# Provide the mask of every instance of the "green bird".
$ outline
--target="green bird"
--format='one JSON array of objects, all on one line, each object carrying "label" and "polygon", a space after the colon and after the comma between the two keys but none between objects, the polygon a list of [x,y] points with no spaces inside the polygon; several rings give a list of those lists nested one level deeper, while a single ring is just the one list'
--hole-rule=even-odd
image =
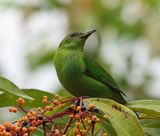
[{"label": "green bird", "polygon": [[83,52],[84,45],[86,40],[90,35],[96,31],[97,30],[90,30],[92,31],[84,32],[85,33],[77,32],[71,33],[66,36],[62,41],[59,46],[55,54],[54,59],[54,63],[57,74],[60,81],[64,88],[67,90],[76,97],[85,96],[95,97],[106,98],[114,100],[122,104],[124,104],[127,102],[124,98],[125,94],[120,90],[118,86],[114,80],[106,70],[99,64],[89,56]]}]

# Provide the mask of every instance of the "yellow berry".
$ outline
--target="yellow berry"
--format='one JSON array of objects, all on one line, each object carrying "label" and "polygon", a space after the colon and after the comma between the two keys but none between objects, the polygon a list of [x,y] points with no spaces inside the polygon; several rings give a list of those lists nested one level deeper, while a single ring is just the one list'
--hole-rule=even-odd
[{"label": "yellow berry", "polygon": [[42,102],[44,104],[48,104],[48,100],[47,99],[43,99]]},{"label": "yellow berry", "polygon": [[42,108],[40,107],[38,107],[37,110],[38,112],[42,112]]},{"label": "yellow berry", "polygon": [[80,130],[80,131],[82,135],[82,136],[86,136],[87,134],[87,130]]},{"label": "yellow berry", "polygon": [[92,121],[90,119],[86,122],[90,125]]},{"label": "yellow berry", "polygon": [[22,121],[27,121],[29,119],[27,118],[29,117],[25,116],[23,118],[22,116]]},{"label": "yellow berry", "polygon": [[57,94],[55,94],[55,98],[58,99],[59,97],[59,95]]},{"label": "yellow berry", "polygon": [[107,133],[103,133],[102,136],[107,136]]},{"label": "yellow berry", "polygon": [[98,117],[95,121],[97,122],[95,123],[99,123],[100,121],[100,119]]},{"label": "yellow berry", "polygon": [[48,97],[47,96],[43,96],[43,99],[48,99]]}]

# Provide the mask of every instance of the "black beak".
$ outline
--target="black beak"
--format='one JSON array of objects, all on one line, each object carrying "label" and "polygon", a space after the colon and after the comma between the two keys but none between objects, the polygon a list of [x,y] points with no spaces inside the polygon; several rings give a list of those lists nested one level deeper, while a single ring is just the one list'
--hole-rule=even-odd
[{"label": "black beak", "polygon": [[96,31],[96,29],[92,30],[91,30],[87,32],[82,33],[81,38],[87,39],[90,35]]}]

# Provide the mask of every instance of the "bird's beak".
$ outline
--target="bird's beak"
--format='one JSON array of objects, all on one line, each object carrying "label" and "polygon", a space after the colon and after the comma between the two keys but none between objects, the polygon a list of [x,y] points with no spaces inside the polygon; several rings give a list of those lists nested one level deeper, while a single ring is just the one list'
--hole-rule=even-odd
[{"label": "bird's beak", "polygon": [[87,39],[90,35],[96,31],[95,29],[93,30],[91,30],[87,32],[82,33],[81,38]]}]

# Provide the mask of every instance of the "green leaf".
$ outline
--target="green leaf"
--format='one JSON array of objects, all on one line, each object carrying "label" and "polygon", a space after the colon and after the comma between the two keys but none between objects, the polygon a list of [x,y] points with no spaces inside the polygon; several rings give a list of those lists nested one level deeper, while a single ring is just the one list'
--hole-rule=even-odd
[{"label": "green leaf", "polygon": [[22,97],[28,99],[33,100],[33,98],[27,95],[24,91],[20,90],[17,86],[7,79],[1,76],[0,77],[0,89],[4,91],[2,92],[7,92],[14,95]]},{"label": "green leaf", "polygon": [[119,136],[144,136],[144,133],[139,122],[135,113],[126,107],[112,100],[100,98],[92,98],[94,99],[89,99],[83,100],[88,103],[93,103],[96,107],[97,108],[106,114],[110,115],[109,119],[108,120],[115,131],[113,132],[115,133],[116,131],[116,135],[112,133],[112,131],[108,131],[107,128],[106,129],[109,133],[110,135]]},{"label": "green leaf", "polygon": [[160,120],[152,119],[145,119],[141,120],[141,122],[143,129],[146,134],[146,136],[150,135],[151,136],[159,136],[160,132]]},{"label": "green leaf", "polygon": [[47,96],[48,98],[48,100],[52,100],[54,95],[53,94],[46,91],[44,91],[36,89],[22,89],[25,93],[35,99],[33,100],[28,101],[30,100],[26,100],[26,106],[29,107],[33,107],[44,106],[42,103],[43,96]]},{"label": "green leaf", "polygon": [[[41,98],[45,95],[48,96],[48,99],[52,99],[53,98],[53,94],[43,91],[35,89],[22,89],[24,93],[25,92],[29,97],[35,98],[31,100],[25,99],[25,106],[30,107],[34,107],[43,106],[42,101],[43,98]],[[5,107],[14,106],[18,105],[16,101],[19,97],[19,96],[12,94],[3,90],[0,90],[1,91],[5,92],[1,94],[0,95],[1,99],[0,100],[0,107]]]},{"label": "green leaf", "polygon": [[139,100],[137,101],[133,101],[128,103],[127,106],[129,108],[133,110],[134,111],[143,113],[156,117],[160,118],[160,100]]}]

